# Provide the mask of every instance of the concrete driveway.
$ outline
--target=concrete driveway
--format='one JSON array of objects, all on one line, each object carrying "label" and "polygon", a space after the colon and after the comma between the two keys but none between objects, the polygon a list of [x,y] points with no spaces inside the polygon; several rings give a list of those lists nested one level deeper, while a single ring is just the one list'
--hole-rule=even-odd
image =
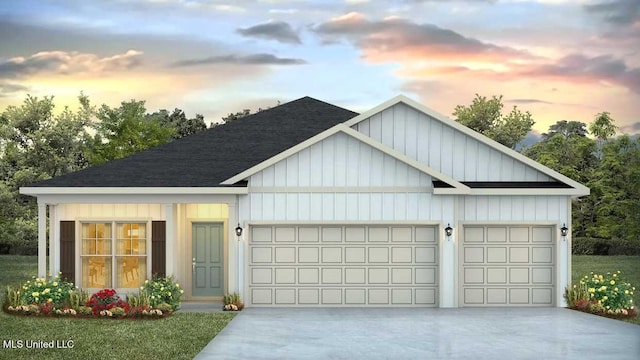
[{"label": "concrete driveway", "polygon": [[388,309],[376,308],[301,308],[250,308],[243,311],[215,338],[202,351],[196,359],[475,359],[591,359],[640,360],[640,326],[560,308],[419,309],[401,308]]}]

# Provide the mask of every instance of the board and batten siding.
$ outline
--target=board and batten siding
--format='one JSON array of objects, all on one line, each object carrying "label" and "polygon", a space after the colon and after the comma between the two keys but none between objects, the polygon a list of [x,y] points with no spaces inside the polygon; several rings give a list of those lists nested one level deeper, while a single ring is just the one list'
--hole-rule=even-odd
[{"label": "board and batten siding", "polygon": [[459,181],[552,181],[550,177],[499,151],[494,149],[407,105],[399,103],[354,125],[354,129],[426,165]]},{"label": "board and batten siding", "polygon": [[568,217],[570,213],[569,204],[567,196],[461,196],[460,199],[458,216],[461,221],[483,221],[528,222],[545,221],[554,222],[561,222],[568,223]]},{"label": "board and batten siding", "polygon": [[146,219],[165,220],[164,204],[59,204],[56,208],[58,220],[88,220],[92,219],[111,220]]},{"label": "board and batten siding", "polygon": [[251,176],[249,183],[251,187],[314,186],[332,187],[347,186],[431,186],[432,180],[430,176],[344,133],[337,133],[280,161]]}]

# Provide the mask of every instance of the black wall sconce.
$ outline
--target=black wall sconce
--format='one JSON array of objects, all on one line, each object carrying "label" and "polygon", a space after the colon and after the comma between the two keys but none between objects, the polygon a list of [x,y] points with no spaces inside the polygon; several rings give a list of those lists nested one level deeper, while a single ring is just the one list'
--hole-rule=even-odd
[{"label": "black wall sconce", "polygon": [[444,229],[445,231],[446,236],[449,237],[451,236],[453,232],[453,228],[452,228],[449,223],[448,226]]},{"label": "black wall sconce", "polygon": [[243,232],[243,228],[241,227],[239,223],[238,222],[238,226],[235,228],[235,232],[238,237],[241,237]]},{"label": "black wall sconce", "polygon": [[561,235],[562,237],[566,237],[568,234],[569,229],[566,226],[566,224],[562,224],[564,225],[560,228]]}]

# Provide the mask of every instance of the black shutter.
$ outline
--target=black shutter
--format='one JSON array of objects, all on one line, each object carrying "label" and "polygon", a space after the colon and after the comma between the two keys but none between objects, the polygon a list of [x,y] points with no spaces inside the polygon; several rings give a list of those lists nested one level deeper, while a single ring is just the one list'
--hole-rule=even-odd
[{"label": "black shutter", "polygon": [[62,278],[68,281],[75,283],[75,221],[60,221],[60,270],[62,274]]},{"label": "black shutter", "polygon": [[152,244],[151,249],[152,253],[151,266],[153,275],[166,276],[166,221],[152,221]]}]

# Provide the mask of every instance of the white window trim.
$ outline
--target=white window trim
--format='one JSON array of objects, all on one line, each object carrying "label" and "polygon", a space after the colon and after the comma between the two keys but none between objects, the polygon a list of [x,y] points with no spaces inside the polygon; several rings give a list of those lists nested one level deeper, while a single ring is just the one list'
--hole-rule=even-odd
[{"label": "white window trim", "polygon": [[102,256],[100,255],[84,255],[82,251],[83,234],[82,229],[83,224],[96,223],[110,223],[112,227],[111,240],[112,253],[108,256],[112,259],[111,268],[112,283],[110,288],[115,289],[117,294],[127,294],[140,289],[138,288],[128,288],[116,287],[117,278],[117,263],[116,259],[118,256],[116,253],[116,226],[119,224],[131,223],[145,224],[146,228],[145,251],[145,261],[146,269],[145,278],[151,280],[151,237],[152,223],[150,219],[135,219],[137,218],[128,219],[116,218],[118,219],[91,218],[77,219],[76,238],[76,285],[92,294],[104,288],[94,288],[84,287],[83,270],[82,258],[89,256]]}]

